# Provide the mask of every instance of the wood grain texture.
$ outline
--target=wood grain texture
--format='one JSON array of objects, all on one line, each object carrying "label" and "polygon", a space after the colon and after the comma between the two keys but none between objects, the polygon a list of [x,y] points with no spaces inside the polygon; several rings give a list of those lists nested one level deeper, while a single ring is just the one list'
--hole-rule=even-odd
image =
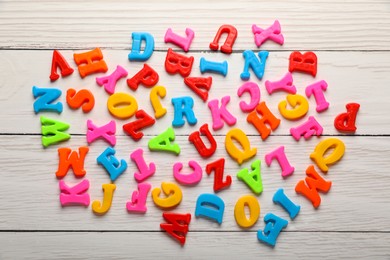
[{"label": "wood grain texture", "polygon": [[[208,259],[299,259],[390,259],[390,191],[387,184],[390,152],[390,118],[388,110],[390,71],[390,3],[384,0],[270,1],[176,1],[91,1],[47,1],[5,0],[0,2],[0,204],[0,259],[141,259],[159,258]],[[155,37],[155,52],[147,62],[161,75],[158,85],[167,87],[167,96],[162,102],[169,112],[152,127],[145,130],[145,137],[137,144],[122,132],[122,125],[132,120],[117,120],[117,157],[126,160],[130,166],[118,180],[112,207],[105,216],[95,216],[90,208],[74,207],[60,208],[58,181],[54,176],[58,166],[57,147],[75,148],[86,144],[86,119],[92,119],[96,125],[102,125],[113,119],[106,107],[108,95],[96,84],[94,75],[81,80],[77,70],[72,76],[49,83],[52,49],[59,49],[74,69],[73,53],[101,47],[110,72],[118,65],[125,67],[131,76],[140,70],[144,63],[128,61],[127,56],[131,48],[131,32],[148,31]],[[238,166],[227,154],[224,147],[224,136],[231,129],[226,126],[218,131],[212,131],[218,142],[217,153],[207,160],[201,159],[188,140],[188,134],[198,129],[204,123],[212,124],[208,106],[186,87],[181,77],[168,75],[164,68],[166,50],[174,45],[164,43],[163,38],[168,27],[183,35],[186,27],[192,28],[196,35],[189,53],[195,60],[191,76],[200,76],[199,61],[201,57],[216,61],[228,60],[229,70],[227,78],[213,74],[213,82],[209,100],[229,95],[233,98],[227,108],[239,119],[235,127],[243,129],[258,152],[256,158],[262,160],[261,168],[264,191],[258,198],[261,208],[259,221],[249,230],[240,230],[234,219],[234,205],[239,197],[252,192],[235,177],[240,168],[249,167],[250,161]],[[193,214],[186,245],[182,247],[160,230],[162,210],[154,205],[149,194],[147,203],[149,211],[144,215],[127,214],[125,205],[136,185],[133,175],[135,167],[128,154],[140,147],[144,148],[146,161],[155,161],[158,172],[149,180],[153,187],[159,187],[162,181],[173,181],[172,166],[177,161],[183,162],[185,171],[189,170],[187,163],[190,159],[197,160],[204,169],[206,164],[221,157],[227,158],[225,173],[233,177],[232,187],[217,193],[226,203],[223,225],[219,225],[208,220],[194,217],[196,199],[201,193],[212,192],[213,177],[203,173],[203,180],[195,187],[183,187],[183,202],[173,211]],[[280,79],[287,71],[289,54],[294,50],[315,51],[318,57],[318,73],[316,78],[298,73],[293,74],[298,93],[303,94],[306,86],[324,78],[329,85],[325,95],[330,104],[329,110],[316,114],[314,98],[309,99],[310,111],[305,118],[295,122],[284,121],[276,107],[286,93],[267,94],[264,81]],[[279,128],[263,143],[253,127],[248,124],[238,105],[241,100],[248,100],[248,96],[237,98],[236,91],[244,83],[239,79],[245,63],[241,52],[245,49],[270,51],[263,80],[259,82],[251,71],[251,80],[259,84],[262,99],[282,122]],[[324,177],[333,183],[329,193],[323,194],[320,208],[315,210],[305,198],[296,194],[294,188],[297,182],[305,177],[305,168],[313,163],[308,157],[319,141],[335,135],[346,143],[346,154]],[[183,148],[180,156],[150,152],[147,148],[147,141],[171,125],[173,117],[171,97],[192,96],[198,124],[175,129],[177,143]],[[71,139],[67,142],[44,149],[41,144],[39,117],[41,114],[71,123]],[[91,200],[102,199],[101,185],[110,181],[107,173],[96,162],[96,157],[108,146],[102,140],[91,144],[85,163],[91,186],[89,190]],[[34,115],[32,89],[34,85],[40,87],[55,87],[63,91],[60,101],[64,104],[63,114],[45,113]],[[258,242],[255,231],[265,228],[263,217],[268,211],[289,220],[289,226],[280,234],[276,248],[271,248]],[[208,47],[221,24],[234,24],[239,33],[232,55],[211,52]],[[69,109],[64,100],[68,88],[90,89],[96,97],[96,106],[90,114]],[[356,135],[345,135],[336,131],[333,125],[334,117],[344,111],[347,102],[360,102]],[[251,26],[255,24],[263,28],[270,26],[276,18],[280,21],[285,39],[283,47],[269,40],[260,49],[255,46]],[[297,142],[289,135],[289,129],[305,121],[309,115],[314,115],[325,129],[323,137]],[[289,160],[296,170],[290,178],[282,179],[277,163],[267,168],[263,155],[284,144]],[[272,203],[272,196],[278,188],[283,188],[288,196],[302,208],[294,222],[281,207]],[[138,99],[139,107],[152,114],[148,88],[140,87],[135,93],[127,87],[125,80],[120,80],[116,91],[130,93]],[[70,171],[64,180],[72,185],[78,181]]]},{"label": "wood grain texture", "polygon": [[198,1],[164,1],[163,5],[157,0],[144,2],[136,1],[75,1],[67,2],[58,0],[49,2],[23,1],[2,1],[0,20],[0,48],[13,49],[81,49],[98,47],[121,49],[131,49],[131,33],[135,31],[147,31],[154,35],[156,42],[156,49],[166,49],[163,39],[167,28],[171,27],[175,32],[184,34],[185,27],[191,28],[197,33],[191,50],[207,50],[221,24],[232,24],[240,31],[235,50],[256,49],[251,28],[253,23],[265,28],[271,25],[275,19],[279,19],[282,25],[282,30],[286,40],[283,47],[273,43],[266,43],[261,49],[286,50],[389,50],[390,42],[390,7],[388,1],[336,1],[312,1],[306,0],[292,1],[235,1],[211,2],[206,0]]},{"label": "wood grain texture", "polygon": [[[52,51],[0,51],[0,83],[1,97],[0,110],[6,112],[0,114],[0,120],[8,123],[0,125],[0,133],[40,133],[39,116],[43,115],[63,120],[71,125],[69,132],[73,134],[86,134],[86,119],[92,119],[96,125],[103,125],[114,119],[108,112],[106,104],[108,96],[104,89],[96,84],[95,77],[100,75],[91,75],[82,80],[79,76],[70,51],[63,51],[64,55],[76,70],[70,77],[60,79],[53,83],[49,81]],[[268,95],[264,85],[265,80],[277,81],[287,72],[289,53],[271,52],[267,61],[266,71],[262,81],[258,80],[251,71],[251,80],[259,85],[261,92],[261,100],[266,102],[270,110],[283,121],[273,135],[287,135],[290,129],[306,121],[309,115],[314,115],[324,128],[324,134],[341,134],[333,126],[335,117],[346,110],[345,105],[351,102],[358,102],[361,106],[357,120],[358,129],[356,134],[369,135],[390,134],[390,117],[388,111],[388,99],[390,92],[386,81],[390,76],[390,52],[373,52],[317,52],[319,62],[317,75],[315,79],[308,75],[300,73],[293,74],[298,93],[304,96],[306,86],[322,79],[327,80],[328,88],[324,95],[330,104],[329,110],[319,113],[315,111],[316,104],[313,97],[309,99],[310,109],[306,117],[297,121],[284,120],[277,108],[280,101],[285,100],[286,93],[281,92]],[[175,129],[177,135],[188,134],[198,129],[204,123],[212,124],[211,113],[207,105],[185,85],[181,76],[177,75],[172,76],[165,71],[164,64],[166,53],[156,51],[148,62],[160,75],[159,85],[165,86],[168,94],[161,102],[168,111],[167,115],[157,121],[156,125],[145,130],[146,135],[156,135],[172,123],[174,110],[171,101],[171,97],[189,96],[194,99],[194,110],[198,121],[197,125],[191,127],[186,123],[184,127]],[[200,76],[199,65],[200,56],[215,61],[229,60],[229,72],[226,78],[219,75],[205,74],[203,76],[213,76],[213,83],[210,92],[209,100],[222,98],[227,95],[232,97],[227,109],[238,119],[235,127],[242,128],[247,135],[258,134],[257,130],[246,122],[246,114],[239,109],[239,101],[250,101],[246,93],[240,99],[236,94],[239,87],[244,83],[239,77],[245,63],[241,53],[233,55],[191,53],[195,58],[191,76]],[[64,112],[60,115],[53,113],[42,113],[35,115],[32,107],[34,100],[31,89],[33,85],[43,88],[52,87],[60,89],[63,93],[59,100],[64,104]],[[96,101],[95,108],[86,115],[80,110],[71,110],[66,103],[66,91],[70,88],[79,89],[86,88],[94,93]],[[127,51],[119,51],[105,50],[104,55],[111,72],[119,65],[127,69],[130,78],[142,68],[143,63],[127,61]],[[127,87],[126,81],[123,79],[117,83],[116,91],[128,93],[136,97],[140,108],[153,115],[153,110],[149,100],[150,88],[140,87],[136,92]],[[135,120],[132,118],[128,120],[117,120],[117,135],[123,135],[122,124]],[[226,134],[228,128],[226,126],[214,134]],[[14,104],[21,104],[18,109],[13,109]],[[18,77],[22,72],[24,77]]]}]

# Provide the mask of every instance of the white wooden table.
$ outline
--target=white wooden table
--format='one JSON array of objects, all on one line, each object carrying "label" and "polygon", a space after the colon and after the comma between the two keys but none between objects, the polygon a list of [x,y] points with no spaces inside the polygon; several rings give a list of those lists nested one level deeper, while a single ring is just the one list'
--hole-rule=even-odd
[{"label": "white wooden table", "polygon": [[[390,1],[384,1],[251,1],[137,1],[4,1],[0,2],[0,245],[0,259],[40,259],[131,258],[140,259],[181,257],[186,259],[225,258],[230,259],[243,258],[306,259],[318,257],[322,259],[390,259],[390,191],[389,187],[390,147],[389,85],[390,79]],[[116,182],[117,187],[110,212],[103,216],[95,216],[90,207],[60,207],[58,181],[55,175],[58,163],[57,147],[75,148],[86,144],[86,119],[92,119],[100,126],[112,119],[105,106],[108,95],[95,82],[95,75],[81,80],[77,72],[50,84],[49,76],[53,49],[60,50],[74,69],[73,53],[101,47],[110,72],[118,65],[125,67],[131,77],[142,67],[143,62],[129,62],[127,56],[131,47],[131,34],[135,31],[151,32],[155,40],[155,50],[148,63],[160,73],[159,85],[167,87],[167,95],[162,102],[169,112],[152,127],[145,130],[145,136],[138,144],[122,132],[123,121],[117,119],[117,157],[126,159],[130,167]],[[188,134],[198,129],[204,123],[212,124],[208,107],[185,86],[181,77],[168,75],[164,68],[166,50],[174,45],[164,43],[164,34],[169,27],[179,34],[188,26],[196,32],[189,54],[196,58],[191,76],[200,76],[199,63],[201,56],[216,61],[226,60],[230,63],[227,78],[214,74],[210,99],[231,95],[229,109],[239,119],[236,125],[247,133],[253,146],[258,148],[257,158],[262,160],[263,193],[258,198],[261,208],[260,219],[250,230],[240,229],[234,219],[234,206],[238,198],[252,192],[235,177],[239,169],[250,166],[250,161],[239,167],[226,153],[223,142],[229,126],[213,133],[219,145],[217,151],[209,160],[202,159],[187,140]],[[263,143],[253,127],[246,123],[245,116],[239,109],[236,90],[243,83],[239,76],[243,68],[242,50],[256,50],[250,26],[268,27],[276,18],[281,22],[286,44],[280,46],[270,41],[260,48],[270,51],[263,80],[251,79],[260,85],[262,98],[277,117],[281,118],[276,105],[285,98],[285,93],[266,94],[264,80],[277,80],[288,70],[288,58],[292,50],[315,51],[318,57],[318,73],[315,79],[306,74],[294,73],[294,82],[301,95],[307,85],[322,78],[330,84],[325,95],[331,107],[319,115],[315,110],[315,102],[311,97],[309,115],[314,115],[324,127],[324,136],[296,142],[289,134],[289,129],[304,121],[292,122],[283,119],[279,128]],[[133,176],[135,168],[128,155],[139,146],[145,149],[145,157],[156,163],[157,173],[148,180],[156,188],[164,181],[175,181],[172,175],[172,164],[178,161],[185,163],[190,159],[196,159],[202,166],[221,157],[227,158],[225,173],[233,177],[232,187],[217,194],[225,201],[226,209],[222,225],[194,216],[196,200],[201,193],[212,193],[213,177],[204,173],[202,181],[196,187],[183,187],[183,201],[173,212],[192,213],[192,218],[186,244],[182,247],[161,230],[162,210],[156,207],[148,196],[148,211],[145,215],[127,214],[125,204],[137,186]],[[329,136],[336,136],[345,142],[346,152],[343,159],[335,165],[325,177],[333,182],[330,192],[322,195],[322,205],[315,211],[309,201],[295,193],[294,188],[297,182],[305,177],[305,168],[312,163],[309,156],[318,142]],[[178,143],[182,149],[180,156],[148,152],[147,142],[171,124],[173,117],[171,98],[190,94],[195,101],[194,109],[198,124],[175,129]],[[110,182],[108,176],[95,159],[108,145],[102,141],[92,143],[85,162],[91,200],[102,199],[101,184]],[[33,85],[40,87],[55,87],[64,91],[60,99],[64,106],[63,114],[43,113],[35,115],[32,105],[34,101],[31,90]],[[40,115],[45,115],[71,123],[69,141],[44,149],[41,144]],[[269,211],[290,221],[279,237],[275,249],[261,243],[256,238],[256,230],[265,228],[263,218]],[[232,55],[210,52],[208,46],[221,24],[232,24],[238,29],[238,35]],[[68,88],[88,88],[95,94],[96,102],[94,110],[88,114],[72,110],[66,105],[65,94]],[[345,103],[356,102],[361,105],[357,120],[358,129],[355,135],[341,135],[333,126],[334,117],[345,110]],[[289,160],[295,168],[294,175],[284,180],[277,165],[266,167],[263,156],[280,145],[285,145]],[[289,197],[302,207],[298,217],[292,222],[282,208],[272,203],[272,196],[278,188],[284,188]],[[123,80],[118,83],[117,91],[132,93],[142,108],[151,115],[152,111],[148,98],[149,89],[140,87],[136,92],[131,91]],[[70,171],[65,179],[69,184],[78,182]]]}]

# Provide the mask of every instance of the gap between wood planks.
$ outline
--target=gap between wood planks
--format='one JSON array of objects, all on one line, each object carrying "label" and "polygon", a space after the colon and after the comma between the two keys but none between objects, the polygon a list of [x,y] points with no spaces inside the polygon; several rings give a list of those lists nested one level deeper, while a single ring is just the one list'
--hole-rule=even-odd
[{"label": "gap between wood planks", "polygon": [[[162,230],[0,230],[0,233],[162,233],[167,232]],[[283,230],[280,232],[287,233],[347,233],[345,234],[352,233],[359,233],[382,234],[390,234],[390,231],[371,231],[367,230],[357,231],[347,231],[343,230],[335,231],[299,231],[297,230],[293,231]],[[189,230],[189,233],[242,233],[240,232],[249,233],[256,233],[259,231],[255,230],[215,230],[211,231],[207,230]]]}]

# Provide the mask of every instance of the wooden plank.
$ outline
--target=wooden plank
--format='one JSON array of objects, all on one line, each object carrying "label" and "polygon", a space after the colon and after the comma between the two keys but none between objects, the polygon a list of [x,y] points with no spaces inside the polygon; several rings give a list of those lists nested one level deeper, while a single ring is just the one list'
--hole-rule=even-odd
[{"label": "wooden plank", "polygon": [[315,256],[319,256],[323,259],[387,259],[390,255],[389,249],[390,239],[390,233],[324,233],[318,232],[298,233],[284,232],[279,236],[276,248],[271,248],[257,241],[256,232],[216,233],[212,232],[202,233],[190,232],[187,236],[187,243],[182,247],[162,232],[120,233],[77,233],[55,232],[53,233],[3,233],[0,237],[0,241],[3,246],[0,255],[4,259],[52,259],[56,258],[67,259],[82,259],[86,257],[96,259],[133,259],[146,258],[171,259],[180,256],[181,259],[203,259],[211,257],[215,259],[225,258],[234,259],[240,258],[247,259],[257,259],[261,257],[269,259],[290,259],[299,255],[299,259],[311,259]]},{"label": "wooden plank", "polygon": [[[147,180],[155,187],[159,187],[162,181],[175,182],[172,173],[172,165],[179,160],[185,164],[184,171],[189,171],[187,164],[189,158],[197,161],[204,169],[206,164],[222,157],[227,158],[225,173],[232,176],[233,182],[230,188],[217,194],[225,201],[226,209],[222,226],[205,219],[193,217],[192,230],[215,231],[240,231],[234,219],[234,205],[240,196],[252,193],[245,184],[237,180],[236,175],[240,168],[249,167],[250,162],[245,163],[240,167],[228,157],[224,149],[222,136],[217,137],[218,151],[208,160],[201,159],[194,148],[187,144],[187,137],[180,136],[175,139],[182,149],[180,156],[151,152],[146,149],[149,136],[135,144],[126,137],[119,137],[116,148],[116,156],[127,161],[129,165],[125,173],[115,182],[117,186],[111,210],[105,216],[99,217],[92,213],[91,208],[75,207],[60,208],[58,181],[55,176],[58,165],[57,145],[43,150],[39,136],[0,136],[1,149],[0,154],[2,193],[0,197],[0,230],[158,230],[162,219],[162,211],[155,206],[149,195],[147,203],[149,209],[146,215],[127,214],[125,206],[136,186],[133,174],[137,168],[129,159],[129,154],[138,147],[144,147],[146,162],[154,161],[157,169],[155,176]],[[305,177],[305,170],[311,163],[309,155],[319,141],[314,139],[297,143],[290,137],[273,137],[264,142],[255,136],[249,136],[252,146],[258,148],[257,158],[262,160],[262,176],[264,191],[258,198],[261,208],[260,219],[251,230],[256,230],[264,226],[262,219],[266,213],[271,212],[289,220],[287,213],[280,207],[272,203],[272,197],[278,188],[284,188],[287,195],[296,203],[302,206],[299,216],[287,226],[288,231],[390,231],[390,211],[390,192],[387,186],[383,184],[388,172],[388,159],[390,155],[390,137],[357,137],[347,136],[342,138],[346,146],[345,156],[339,163],[331,167],[325,178],[333,182],[330,192],[322,195],[322,204],[318,210],[313,209],[310,202],[295,193],[294,188],[297,182]],[[109,177],[101,167],[96,164],[96,157],[108,146],[100,140],[91,145],[85,164],[88,179],[92,182],[89,191],[92,200],[102,198],[101,184],[109,183]],[[194,214],[197,197],[204,192],[213,193],[213,177],[203,173],[203,178],[199,185],[192,187],[181,187],[183,191],[183,201],[175,211]],[[285,145],[287,155],[291,163],[296,169],[294,174],[285,180],[281,177],[279,165],[273,164],[269,169],[264,162],[264,155],[282,144]],[[84,136],[73,136],[71,140],[63,145],[73,149],[86,144]],[[78,182],[71,172],[64,179],[70,186]]]},{"label": "wooden plank", "polygon": [[87,1],[70,3],[57,0],[43,4],[29,1],[3,1],[0,13],[0,49],[84,49],[99,46],[104,48],[129,49],[131,45],[131,33],[135,31],[146,31],[154,35],[156,42],[156,49],[165,49],[169,47],[163,41],[166,30],[169,26],[176,32],[183,35],[186,27],[192,28],[197,34],[191,48],[195,50],[207,50],[221,24],[233,24],[238,30],[239,36],[234,46],[236,50],[256,49],[251,29],[252,23],[264,28],[271,25],[275,19],[279,19],[282,25],[282,31],[285,37],[285,45],[282,47],[272,42],[265,43],[262,49],[279,50],[389,50],[390,42],[390,11],[387,1],[315,1],[301,0],[292,2],[288,1],[227,1],[223,3],[206,1],[189,1],[177,3],[177,1],[166,1],[162,6],[158,0],[145,2],[135,1],[128,2],[120,1]]},{"label": "wooden plank", "polygon": [[[91,118],[96,125],[103,125],[113,119],[106,107],[108,94],[94,82],[97,75],[89,76],[82,81],[77,71],[69,77],[50,83],[49,77],[52,51],[0,51],[0,88],[1,94],[0,113],[0,122],[8,122],[0,125],[0,133],[40,133],[39,116],[43,115],[62,120],[71,124],[70,134],[86,134],[86,120]],[[390,93],[387,83],[390,79],[390,52],[317,52],[319,60],[318,76],[314,79],[309,75],[294,73],[294,81],[299,93],[304,95],[306,86],[322,79],[326,80],[329,85],[325,95],[330,104],[329,110],[319,114],[315,110],[315,98],[309,98],[310,109],[308,115],[314,115],[324,128],[324,134],[340,134],[333,126],[334,117],[345,111],[345,103],[356,102],[362,104],[357,119],[357,134],[374,135],[390,134],[390,117],[387,112]],[[159,119],[154,126],[145,130],[145,135],[155,135],[172,124],[173,116],[173,107],[170,101],[172,97],[190,96],[195,100],[194,109],[198,121],[197,125],[191,127],[186,123],[185,127],[174,129],[178,135],[186,135],[198,129],[204,123],[212,124],[211,112],[205,103],[185,85],[182,78],[178,75],[172,76],[166,73],[163,66],[166,54],[156,51],[148,63],[160,73],[159,85],[166,86],[167,96],[161,101],[168,111],[167,115]],[[239,76],[243,69],[244,63],[242,55],[238,53],[228,56],[221,54],[191,53],[196,58],[191,76],[199,76],[199,58],[204,57],[216,61],[229,60],[229,72],[226,79],[219,75],[213,75],[213,83],[209,99],[219,99],[230,94],[231,100],[227,108],[238,120],[236,126],[242,129],[249,135],[258,134],[255,128],[246,122],[246,114],[239,109],[239,102],[244,99],[247,103],[249,98],[246,94],[240,99],[236,94],[238,88],[244,83]],[[296,122],[283,120],[277,108],[279,102],[285,99],[285,93],[268,94],[264,85],[265,80],[278,80],[287,72],[289,52],[271,52],[268,58],[265,75],[262,81],[257,80],[253,74],[251,80],[259,85],[261,92],[261,100],[265,101],[270,109],[282,122],[273,135],[289,135],[289,129],[306,121],[308,116]],[[53,87],[61,89],[63,93],[60,99],[65,109],[61,115],[46,113],[34,114],[32,105],[34,101],[31,89],[33,85],[44,88]],[[88,114],[72,110],[66,104],[66,91],[70,88],[80,89],[87,88],[94,93],[96,100],[95,108]],[[110,68],[109,74],[118,64],[128,69],[130,78],[143,67],[141,63],[127,61],[127,51],[104,50],[104,56]],[[128,93],[135,96],[141,109],[152,115],[154,113],[149,100],[149,88],[140,87],[135,93],[127,87],[126,81],[122,79],[117,85],[116,91]],[[121,125],[135,119],[117,120],[117,135],[124,135]],[[64,55],[76,70],[71,51],[63,51]],[[214,134],[224,135],[228,131],[226,126]]]}]

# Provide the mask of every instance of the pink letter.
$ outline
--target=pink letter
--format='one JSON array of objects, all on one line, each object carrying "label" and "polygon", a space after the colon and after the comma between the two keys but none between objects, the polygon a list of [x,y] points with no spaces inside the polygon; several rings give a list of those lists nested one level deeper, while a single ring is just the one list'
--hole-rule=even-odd
[{"label": "pink letter", "polygon": [[139,183],[138,186],[138,190],[133,191],[132,195],[132,199],[126,203],[126,207],[128,211],[128,212],[145,213],[147,210],[146,203],[148,192],[149,192],[151,188],[151,184],[147,183]]},{"label": "pink letter", "polygon": [[308,117],[308,121],[295,128],[291,128],[290,131],[295,140],[299,141],[302,135],[307,141],[311,136],[315,135],[319,136],[323,133],[323,128],[313,116]]},{"label": "pink letter", "polygon": [[221,103],[222,103],[220,108],[218,107],[219,101],[216,99],[209,101],[208,106],[211,111],[212,115],[213,123],[213,127],[212,125],[213,130],[218,130],[222,128],[224,124],[221,119],[222,119],[230,126],[234,125],[236,123],[236,119],[231,113],[226,110],[226,106],[229,102],[230,100],[230,96],[226,96],[222,98]]},{"label": "pink letter", "polygon": [[256,83],[252,82],[246,82],[248,83],[244,83],[238,90],[237,93],[238,97],[241,97],[244,92],[248,92],[250,94],[251,100],[249,104],[248,104],[243,101],[240,102],[240,109],[244,112],[250,112],[256,108],[260,101],[260,91],[259,87]]},{"label": "pink letter", "polygon": [[265,83],[265,84],[267,91],[270,95],[274,92],[279,91],[283,91],[287,92],[291,94],[296,94],[297,91],[295,86],[293,85],[293,81],[292,74],[289,72],[287,72],[283,78],[278,81],[276,81],[272,82],[267,80]]},{"label": "pink letter", "polygon": [[90,203],[90,197],[87,191],[89,188],[89,182],[86,178],[84,180],[72,187],[67,186],[63,180],[60,180],[59,185],[61,193],[60,194],[60,202],[62,206],[75,205],[79,204],[87,207]]},{"label": "pink letter", "polygon": [[90,144],[96,140],[96,139],[101,138],[108,142],[111,146],[115,146],[116,142],[116,136],[115,138],[116,128],[116,124],[114,120],[112,120],[107,124],[100,127],[97,127],[97,126],[93,124],[91,120],[87,120],[87,126],[88,130],[86,135],[88,144]]},{"label": "pink letter", "polygon": [[318,112],[322,112],[329,108],[329,104],[326,100],[323,91],[326,91],[327,87],[328,86],[326,81],[322,80],[318,82],[317,82],[306,87],[305,93],[308,98],[313,94],[317,104],[316,111]]},{"label": "pink letter", "polygon": [[194,37],[194,31],[189,28],[186,28],[185,34],[186,32],[186,38],[180,36],[174,33],[173,33],[171,28],[168,28],[168,29],[166,32],[164,39],[165,43],[172,43],[178,46],[184,50],[186,52],[188,52],[190,46]]},{"label": "pink letter", "polygon": [[137,182],[141,182],[155,174],[156,169],[155,165],[152,161],[148,167],[143,157],[143,150],[140,148],[136,150],[130,155],[130,157],[136,164],[139,171],[134,173],[134,178],[135,178]]},{"label": "pink letter", "polygon": [[183,164],[179,162],[174,164],[173,169],[174,178],[179,182],[182,184],[187,185],[194,185],[200,182],[200,181],[202,177],[202,169],[200,165],[195,161],[191,160],[190,162],[189,160],[189,166],[193,169],[193,173],[184,175],[179,172],[183,169]]},{"label": "pink letter", "polygon": [[281,33],[281,29],[280,24],[278,20],[275,20],[273,25],[272,25],[266,29],[265,30],[258,27],[254,24],[253,26],[252,24],[252,32],[254,33],[255,41],[257,47],[260,47],[265,41],[269,39],[281,45],[284,43],[284,38],[282,34]]},{"label": "pink letter", "polygon": [[128,74],[126,70],[122,67],[118,65],[116,68],[116,69],[111,75],[102,77],[98,77],[97,76],[96,81],[99,86],[104,86],[106,92],[110,94],[111,95],[115,92],[115,88],[116,84],[119,79],[127,76]]},{"label": "pink letter", "polygon": [[288,160],[284,151],[284,146],[280,146],[280,147],[273,151],[265,155],[266,164],[269,166],[271,165],[272,160],[276,159],[278,162],[282,170],[282,176],[285,178],[291,175],[294,171],[294,167],[291,166]]}]

